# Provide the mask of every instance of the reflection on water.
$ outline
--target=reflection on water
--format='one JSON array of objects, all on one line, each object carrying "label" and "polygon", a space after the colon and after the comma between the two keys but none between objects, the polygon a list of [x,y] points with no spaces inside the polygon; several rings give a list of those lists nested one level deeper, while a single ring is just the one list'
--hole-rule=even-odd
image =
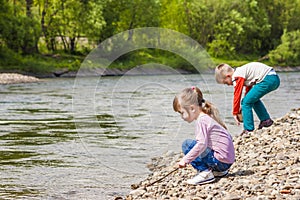
[{"label": "reflection on water", "polygon": [[[180,151],[181,142],[186,138],[193,138],[193,126],[182,121],[179,115],[172,110],[172,103],[175,93],[186,87],[196,85],[202,89],[205,98],[215,104],[219,109],[229,128],[230,132],[234,135],[240,132],[242,128],[234,125],[231,116],[232,87],[216,85],[212,74],[196,75],[142,76],[134,76],[95,78],[81,78],[75,88],[73,79],[49,79],[39,83],[14,85],[0,85],[0,181],[0,199],[111,199],[115,196],[125,195],[129,190],[130,184],[138,182],[150,172],[145,168],[151,157],[160,155],[169,150]],[[267,96],[263,99],[271,115],[275,118],[282,116],[292,108],[299,106],[300,91],[299,84],[300,73],[280,73],[282,83],[280,89]]]}]

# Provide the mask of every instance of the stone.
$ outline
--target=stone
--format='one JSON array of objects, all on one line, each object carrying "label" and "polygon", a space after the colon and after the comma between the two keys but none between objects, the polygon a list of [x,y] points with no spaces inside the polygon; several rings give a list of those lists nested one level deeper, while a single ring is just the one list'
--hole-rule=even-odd
[{"label": "stone", "polygon": [[151,186],[147,186],[147,182],[149,183],[159,179],[171,171],[171,163],[177,162],[183,156],[182,153],[171,152],[167,152],[160,157],[154,158],[148,167],[152,170],[152,174],[138,185],[140,187],[130,192],[125,200],[146,199],[186,199],[184,200],[218,199],[237,200],[241,199],[245,200],[284,199],[300,199],[300,165],[300,135],[299,131],[300,123],[300,108],[297,109],[276,120],[274,124],[270,127],[254,131],[250,134],[246,135],[233,137],[236,153],[236,161],[230,169],[228,176],[216,179],[216,181],[208,184],[195,186],[187,184],[186,180],[194,176],[196,172],[190,165],[173,173],[169,176]]},{"label": "stone", "polygon": [[145,190],[141,189],[137,189],[132,191],[128,194],[131,195],[134,197],[140,196],[141,195],[145,193],[147,191]]},{"label": "stone", "polygon": [[233,194],[231,194],[227,196],[223,199],[226,200],[241,200],[242,199],[241,196]]}]

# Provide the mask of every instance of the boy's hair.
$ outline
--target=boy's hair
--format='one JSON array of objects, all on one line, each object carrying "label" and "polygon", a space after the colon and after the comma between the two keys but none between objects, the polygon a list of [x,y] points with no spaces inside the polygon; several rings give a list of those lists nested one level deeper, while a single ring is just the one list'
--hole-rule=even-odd
[{"label": "boy's hair", "polygon": [[[203,96],[201,90],[197,87],[192,86],[194,87],[188,88],[183,89],[178,95],[176,95],[173,101],[173,108],[175,112],[179,111],[181,107],[186,108],[191,105],[196,105],[201,107],[203,112],[210,116],[222,126],[226,129],[227,129],[226,125],[223,122],[220,117],[218,109],[211,103],[203,99]],[[201,105],[204,103],[204,106]]]},{"label": "boy's hair", "polygon": [[223,84],[223,82],[226,77],[226,76],[228,73],[233,71],[233,68],[227,64],[223,63],[219,65],[215,68],[215,78],[217,83],[222,84]]}]

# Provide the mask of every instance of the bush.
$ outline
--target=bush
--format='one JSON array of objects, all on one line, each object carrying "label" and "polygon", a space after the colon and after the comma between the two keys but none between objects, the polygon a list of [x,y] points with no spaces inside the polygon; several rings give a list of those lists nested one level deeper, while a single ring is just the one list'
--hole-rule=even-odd
[{"label": "bush", "polygon": [[269,53],[270,60],[272,64],[276,64],[288,66],[295,66],[300,65],[300,30],[296,30],[296,31],[287,32],[285,31],[281,38],[281,44],[274,50]]},{"label": "bush", "polygon": [[15,66],[19,64],[22,60],[22,56],[20,54],[16,53],[10,49],[4,46],[1,46],[0,49],[0,58],[1,62],[0,69],[5,70],[10,69],[12,69],[8,67],[11,66]]},{"label": "bush", "polygon": [[213,40],[209,45],[208,43],[208,52],[211,56],[220,58],[224,57],[229,58],[234,58],[236,53],[235,50],[234,46],[230,45],[228,41],[219,39],[215,39],[217,40]]}]

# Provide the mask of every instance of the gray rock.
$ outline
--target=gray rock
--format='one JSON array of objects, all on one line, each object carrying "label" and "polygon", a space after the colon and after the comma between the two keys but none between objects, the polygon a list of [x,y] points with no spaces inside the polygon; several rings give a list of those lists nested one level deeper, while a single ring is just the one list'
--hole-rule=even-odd
[{"label": "gray rock", "polygon": [[234,143],[236,151],[236,162],[232,165],[228,176],[217,180],[211,184],[193,186],[187,184],[186,180],[194,176],[197,172],[189,165],[183,169],[178,170],[161,181],[151,186],[147,187],[147,183],[157,180],[170,172],[172,168],[169,164],[179,160],[183,155],[180,153],[168,152],[159,157],[152,159],[151,169],[153,172],[145,181],[140,182],[141,188],[145,187],[147,190],[140,190],[129,194],[125,199],[190,199],[218,199],[237,200],[241,199],[245,200],[262,199],[284,199],[299,200],[300,194],[300,136],[299,132],[300,118],[300,109],[298,108],[287,114],[282,118],[275,120],[275,123],[271,127],[262,129],[245,136],[238,136],[234,138]]}]

